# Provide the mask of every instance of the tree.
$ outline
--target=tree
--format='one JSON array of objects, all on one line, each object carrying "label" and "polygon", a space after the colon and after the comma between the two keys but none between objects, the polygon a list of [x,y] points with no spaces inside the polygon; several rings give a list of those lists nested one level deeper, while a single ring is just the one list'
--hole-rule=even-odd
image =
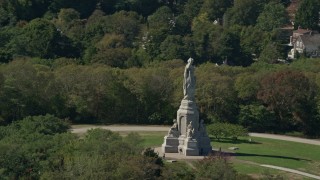
[{"label": "tree", "polygon": [[233,87],[234,83],[233,78],[222,73],[218,75],[218,72],[224,70],[228,71],[228,67],[218,67],[213,64],[205,64],[197,68],[196,74],[197,72],[197,83],[196,96],[200,112],[207,115],[209,119],[221,122],[236,122],[236,116],[238,112],[237,97],[236,92]]},{"label": "tree", "polygon": [[174,35],[170,35],[161,43],[160,47],[161,53],[159,56],[161,57],[159,58],[164,60],[181,59],[185,59],[191,56],[189,56],[185,54],[187,50],[186,51],[182,36]]},{"label": "tree", "polygon": [[234,6],[226,11],[225,15],[224,16],[224,25],[225,27],[229,27],[235,24],[243,26],[254,25],[256,24],[256,21],[263,7],[263,2],[257,2],[254,0],[235,0],[234,2]]},{"label": "tree", "polygon": [[221,138],[225,137],[225,133],[226,129],[223,128],[225,128],[224,123],[215,123],[214,124],[210,124],[208,127],[207,125],[207,129],[208,135],[212,136],[218,140],[219,142]]},{"label": "tree", "polygon": [[85,25],[85,40],[88,44],[89,43],[92,41],[96,41],[96,39],[101,39],[103,36],[107,31],[107,29],[106,29],[109,19],[102,10],[95,10],[87,20],[86,24]]},{"label": "tree", "polygon": [[[218,25],[215,25],[209,21],[208,16],[206,13],[204,13],[199,15],[193,19],[192,24],[191,31],[192,29],[192,41],[194,52],[196,56],[195,59],[199,59],[200,61],[199,63],[206,61],[214,61],[214,60],[215,58],[215,53],[213,45],[216,41],[215,39],[221,36],[221,35],[223,31],[222,27]],[[215,61],[216,63],[218,60]]]},{"label": "tree", "polygon": [[220,20],[222,20],[223,16],[227,9],[231,7],[233,3],[233,1],[231,0],[204,0],[204,2],[201,8],[200,13],[208,13],[208,16],[211,21]]},{"label": "tree", "polygon": [[175,18],[175,22],[172,32],[172,34],[186,36],[186,35],[191,33],[191,21],[190,21],[188,16],[184,14],[181,14],[176,17]]},{"label": "tree", "polygon": [[60,9],[60,11],[58,15],[58,23],[62,25],[62,26],[66,26],[64,25],[62,24],[67,24],[72,23],[72,22],[80,19],[80,13],[75,10],[71,8],[66,9],[62,8],[64,9]]},{"label": "tree", "polygon": [[255,57],[255,58],[260,56],[261,53],[270,41],[272,41],[270,32],[267,32],[263,31],[255,26],[246,26],[248,27],[244,27],[239,31],[241,32],[239,36],[240,36],[240,46],[242,51],[247,54],[256,56]]},{"label": "tree", "polygon": [[[119,7],[122,7],[117,4],[122,3],[122,1],[114,0],[101,0],[99,3],[101,10],[107,14],[112,14],[116,11],[117,11]],[[97,11],[96,9],[95,11]]]},{"label": "tree", "polygon": [[173,179],[171,180],[178,179],[191,180],[195,179],[195,174],[194,170],[190,168],[190,167],[186,162],[182,161],[181,161],[174,164],[165,164],[164,168],[162,170],[162,176],[166,179]]},{"label": "tree", "polygon": [[0,9],[5,10],[7,14],[4,18],[6,18],[6,21],[12,22],[18,20],[26,20],[28,21],[33,19],[42,17],[45,12],[46,12],[48,7],[50,3],[50,1],[38,0],[20,0],[22,1],[16,0],[2,0],[0,3],[1,8]]},{"label": "tree", "polygon": [[[68,145],[58,150],[63,150],[62,158],[63,160],[60,166],[53,169],[48,169],[44,177],[57,177],[60,179],[72,178],[97,179],[105,178],[110,179],[125,179],[132,178],[137,179],[141,178],[146,179],[156,179],[161,171],[161,165],[157,164],[157,158],[145,156],[141,154],[141,149],[137,148],[141,144],[128,143],[128,136],[132,135],[131,133],[126,137],[121,137],[118,133],[114,133],[108,130],[98,129],[94,129],[89,131],[82,140],[72,141],[73,145]],[[142,142],[138,140],[139,136],[129,137],[135,142]],[[126,163],[122,162],[126,161]]]},{"label": "tree", "polygon": [[51,135],[63,133],[67,132],[70,128],[70,125],[68,121],[60,119],[52,115],[47,114],[43,116],[29,116],[20,121],[14,122],[11,126],[16,129],[15,130],[19,131],[20,135],[25,135],[29,134],[36,133],[47,135]]},{"label": "tree", "polygon": [[144,17],[146,17],[152,14],[158,7],[159,9],[160,4],[158,0],[125,0],[126,6],[129,8],[126,10],[134,11],[140,14]]},{"label": "tree", "polygon": [[92,56],[91,62],[94,63],[100,63],[109,65],[113,67],[121,67],[121,68],[125,67],[126,63],[131,56],[131,48],[127,48],[127,43],[124,35],[112,34],[105,34],[105,35],[96,45],[96,54]]},{"label": "tree", "polygon": [[[50,22],[46,20],[42,19],[34,19],[24,27],[21,29],[21,33],[13,38],[10,43],[13,50],[14,55],[33,56],[43,58],[51,58],[55,57],[55,53],[57,49],[58,44],[57,40],[59,39],[60,35],[54,25]],[[25,45],[28,44],[28,46]]]},{"label": "tree", "polygon": [[127,62],[131,56],[131,51],[133,51],[129,48],[111,48],[109,49],[100,49],[96,52],[98,53],[92,57],[91,62],[92,63],[96,63],[105,64],[114,67],[124,68],[126,66]]},{"label": "tree", "polygon": [[258,17],[256,26],[261,29],[265,31],[271,31],[276,28],[279,28],[286,24],[288,21],[287,13],[285,8],[283,4],[271,2],[265,5],[263,10]]},{"label": "tree", "polygon": [[19,30],[19,28],[15,27],[11,27],[7,26],[5,27],[0,29],[0,62],[5,63],[10,61],[11,60],[12,60],[13,53],[12,52],[12,48],[10,48],[10,42],[15,35],[18,34]]},{"label": "tree", "polygon": [[169,70],[162,67],[156,66],[156,67],[145,69],[135,69],[137,68],[130,69],[125,73],[128,78],[125,82],[126,88],[128,88],[133,95],[138,99],[138,103],[133,108],[135,111],[135,115],[136,123],[144,123],[159,124],[163,124],[165,120],[170,119],[174,113],[174,109],[171,104],[172,98],[171,99],[173,89],[171,85],[173,83],[169,76]]},{"label": "tree", "polygon": [[218,58],[220,63],[227,60],[227,64],[231,65],[244,66],[248,66],[252,63],[252,59],[250,58],[248,54],[247,54],[241,50],[239,33],[236,31],[237,32],[228,31],[224,30],[220,36],[220,37],[215,38],[215,42],[214,40],[212,47],[213,46],[216,58],[217,60]]},{"label": "tree", "polygon": [[250,104],[248,105],[240,105],[239,120],[239,124],[240,124],[245,127],[251,132],[268,132],[274,130],[277,125],[275,114],[274,112],[268,110],[265,106],[257,104]]},{"label": "tree", "polygon": [[60,11],[60,9],[65,8],[70,8],[74,9],[80,13],[82,19],[83,18],[89,17],[96,8],[96,7],[98,0],[93,0],[89,1],[85,0],[71,0],[67,1],[63,0],[51,0],[48,8],[51,12],[56,13]]},{"label": "tree", "polygon": [[65,66],[59,69],[55,72],[56,78],[56,86],[59,87],[62,98],[66,100],[66,105],[70,112],[68,112],[70,118],[74,119],[78,119],[78,122],[86,118],[84,117],[90,118],[92,122],[100,118],[100,120],[105,119],[106,122],[114,119],[110,117],[116,115],[113,113],[109,113],[105,111],[102,111],[102,109],[109,109],[109,111],[113,111],[106,106],[114,106],[110,96],[112,96],[113,92],[112,88],[115,82],[113,79],[112,73],[109,68],[104,67],[96,68],[90,66],[86,66],[68,65],[70,66]]},{"label": "tree", "polygon": [[4,1],[2,2],[0,2],[0,27],[1,27],[12,24],[16,21],[16,18],[14,14],[12,13],[14,12],[9,12],[9,10],[5,8],[5,6],[6,2]]},{"label": "tree", "polygon": [[259,58],[259,62],[270,63],[270,64],[278,62],[276,61],[282,57],[282,56],[281,52],[280,52],[278,44],[274,43],[269,43],[263,50],[260,55]]},{"label": "tree", "polygon": [[142,154],[141,138],[136,134],[130,133],[125,138],[108,130],[97,129],[89,130],[82,139],[73,134],[66,132],[68,126],[61,120],[50,115],[45,116],[39,116],[29,117],[5,127],[0,127],[0,174],[2,178],[9,179],[70,179],[68,178],[101,179],[105,178],[112,179],[125,179],[132,178],[137,179],[141,178],[146,179],[155,179],[160,177],[163,164],[161,158],[149,149],[148,153]]},{"label": "tree", "polygon": [[204,2],[204,0],[188,0],[184,6],[184,14],[186,14],[189,18],[190,21],[199,14],[201,8]]},{"label": "tree", "polygon": [[296,29],[300,26],[303,28],[308,28],[314,30],[320,30],[319,21],[320,17],[319,12],[320,6],[320,2],[317,0],[302,0],[298,8],[297,12],[295,16],[295,25],[294,25]]},{"label": "tree", "polygon": [[56,94],[55,88],[52,85],[53,75],[50,71],[48,67],[43,65],[33,65],[30,59],[26,60],[20,59],[21,60],[14,61],[7,65],[2,69],[3,74],[5,79],[2,93],[0,94],[0,98],[2,103],[0,104],[1,108],[0,112],[7,122],[11,122],[13,120],[18,120],[30,115],[34,115],[45,114],[52,111],[50,101]]},{"label": "tree", "polygon": [[172,10],[168,7],[167,6],[163,6],[160,8],[154,13],[150,16],[149,15],[148,20],[149,28],[151,29],[155,29],[153,30],[160,29],[158,30],[164,29],[168,30],[171,28],[172,24],[170,24],[170,20],[174,19],[173,18],[173,14]]},{"label": "tree", "polygon": [[63,147],[64,144],[68,144],[74,140],[76,136],[70,133],[65,133],[69,128],[69,124],[62,120],[51,115],[44,116],[38,116],[28,117],[24,119],[7,126],[3,130],[7,133],[1,138],[0,136],[0,166],[1,170],[0,175],[4,178],[13,178],[17,179],[24,178],[39,179],[42,173],[55,166],[58,158],[53,156],[59,151],[59,147]]},{"label": "tree", "polygon": [[124,11],[120,11],[113,14],[108,17],[108,22],[105,27],[107,32],[109,33],[113,33],[122,35],[126,38],[127,42],[127,44],[132,46],[132,43],[135,37],[136,37],[140,30],[140,24],[139,26],[140,21],[140,17],[137,13],[132,11],[128,12]]},{"label": "tree", "polygon": [[222,138],[230,138],[233,140],[237,140],[238,138],[239,137],[244,136],[248,136],[248,132],[246,128],[242,127],[241,125],[237,125],[228,123],[213,123],[215,124],[211,124],[207,127],[208,131],[208,134],[214,136],[218,141]]},{"label": "tree", "polygon": [[214,180],[227,179],[237,179],[237,172],[236,172],[228,161],[227,157],[219,156],[209,156],[198,162],[196,166],[197,167],[197,171],[195,175],[197,180],[198,179],[210,179]]},{"label": "tree", "polygon": [[246,102],[247,101],[252,102],[250,101],[255,101],[257,92],[258,91],[260,87],[260,83],[259,83],[263,75],[258,74],[256,73],[253,75],[252,73],[248,72],[247,73],[239,74],[235,82],[235,89],[239,98]]},{"label": "tree", "polygon": [[[314,97],[314,88],[312,84],[304,74],[300,72],[288,70],[281,70],[283,71],[274,72],[262,79],[261,83],[261,87],[258,92],[257,98],[261,100],[267,107],[271,111],[275,112],[278,122],[278,126],[279,130],[292,130],[292,124],[302,122],[307,122],[309,117],[307,115],[309,110],[316,107],[312,107]],[[309,104],[311,107],[308,107]]]}]

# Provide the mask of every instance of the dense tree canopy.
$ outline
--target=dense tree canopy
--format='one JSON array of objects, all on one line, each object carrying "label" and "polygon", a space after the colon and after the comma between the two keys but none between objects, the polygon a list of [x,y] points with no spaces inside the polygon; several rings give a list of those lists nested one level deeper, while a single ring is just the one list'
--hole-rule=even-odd
[{"label": "dense tree canopy", "polygon": [[[126,136],[100,129],[95,129],[80,137],[69,132],[70,123],[107,124],[119,123],[134,124],[171,124],[183,96],[182,85],[185,62],[190,56],[195,59],[197,83],[196,90],[196,101],[199,108],[200,118],[209,123],[217,123],[208,128],[212,135],[236,138],[247,133],[246,128],[250,131],[284,133],[297,131],[311,137],[320,137],[320,59],[311,59],[303,57],[288,64],[281,64],[278,60],[285,57],[283,32],[280,28],[288,22],[285,7],[291,2],[287,0],[108,0],[0,0],[0,179],[204,179],[243,179],[221,155],[204,159],[196,164],[195,170],[182,165],[171,168],[150,148],[143,150],[141,138],[137,134],[131,133]],[[296,15],[295,25],[305,28],[319,29],[319,13],[320,5],[318,0],[302,0]]]},{"label": "dense tree canopy", "polygon": [[307,28],[315,30],[320,30],[319,21],[320,23],[320,16],[319,12],[320,6],[320,2],[316,0],[302,0],[297,11],[297,13],[295,17],[295,28],[297,28],[300,26],[303,28]]},{"label": "dense tree canopy", "polygon": [[[182,97],[181,89],[184,60],[193,56],[197,69],[197,100],[202,117],[207,121],[216,122],[225,122],[241,124],[253,131],[301,131],[308,135],[318,135],[319,113],[319,100],[317,92],[320,84],[316,60],[300,59],[290,65],[276,64],[287,55],[284,46],[283,32],[279,28],[285,24],[288,18],[284,7],[288,5],[288,0],[238,0],[234,1],[202,0],[159,1],[155,0],[91,0],[72,1],[60,0],[0,0],[0,82],[0,123],[5,125],[28,116],[50,113],[60,118],[67,118],[76,123],[116,123],[163,124],[170,123]],[[296,23],[305,22],[302,27],[315,29],[319,19],[316,13],[319,3],[313,0],[302,0],[296,18]],[[307,88],[299,90],[302,81]],[[275,128],[280,121],[281,127]]]},{"label": "dense tree canopy", "polygon": [[27,117],[6,127],[0,127],[0,174],[2,178],[15,179],[27,178],[34,179],[66,179],[71,178],[98,179],[102,178],[119,179],[135,178],[133,179],[145,178],[145,179],[158,177],[161,175],[162,161],[150,148],[147,153],[142,154],[141,138],[136,134],[132,133],[125,137],[107,130],[97,129],[91,130],[81,139],[75,135],[68,132],[69,124],[64,120],[55,117],[51,115],[37,116]]},{"label": "dense tree canopy", "polygon": [[[79,1],[51,0],[47,1],[39,0],[12,1],[2,0],[0,8],[0,32],[1,36],[0,51],[0,62],[8,62],[18,56],[23,56],[55,59],[60,57],[75,58],[83,63],[94,63],[105,64],[115,67],[125,68],[135,66],[143,66],[150,62],[158,60],[170,60],[178,58],[184,59],[191,56],[199,59],[199,64],[208,61],[220,64],[226,59],[233,65],[248,66],[253,62],[250,54],[260,55],[266,44],[260,46],[258,51],[252,47],[241,46],[247,41],[241,32],[250,25],[266,31],[262,36],[258,35],[263,43],[269,40],[268,31],[281,26],[285,21],[284,1],[267,0],[257,3],[253,0],[237,1],[206,0],[200,1],[189,0],[185,1],[148,1],[142,0],[138,1],[126,0],[117,1],[111,0],[94,0],[90,1],[84,0]],[[124,45],[120,47],[102,48],[99,44],[105,39],[111,38],[115,35],[124,37]],[[31,44],[25,47],[24,44]]]},{"label": "dense tree canopy", "polygon": [[[155,62],[144,68],[135,68],[121,69],[98,65],[76,65],[77,61],[66,59],[60,59],[48,64],[47,60],[37,59],[20,59],[0,66],[0,119],[1,124],[6,124],[30,115],[41,115],[50,113],[62,118],[69,118],[73,122],[98,123],[166,124],[171,122],[175,115],[182,97],[182,77],[184,64],[182,60]],[[257,63],[247,68],[239,67],[221,66],[211,63],[203,64],[197,67],[196,71],[197,81],[196,98],[202,118],[212,122],[225,122],[241,124],[253,131],[301,131],[309,135],[318,135],[319,114],[317,93],[320,84],[317,77],[320,71],[314,67],[319,67],[318,59],[308,59],[303,65],[295,63],[285,67],[281,65],[272,65],[264,63]]]},{"label": "dense tree canopy", "polygon": [[278,28],[282,26],[287,23],[288,23],[288,16],[286,13],[285,8],[282,4],[278,3],[271,2],[266,5],[265,5],[263,10],[259,16],[258,17],[257,22],[257,26],[263,30],[268,31],[270,31],[276,28]]}]

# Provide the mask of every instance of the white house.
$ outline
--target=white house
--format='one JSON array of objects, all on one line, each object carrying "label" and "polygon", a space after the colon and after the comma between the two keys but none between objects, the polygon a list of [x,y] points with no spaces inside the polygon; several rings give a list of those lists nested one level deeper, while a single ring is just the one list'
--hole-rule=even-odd
[{"label": "white house", "polygon": [[308,57],[320,57],[320,34],[316,32],[306,29],[300,29],[299,27],[299,29],[293,32],[293,36],[290,37],[290,42],[289,46],[293,46],[293,47],[288,54],[288,58],[291,59],[295,59],[297,55],[296,52],[300,53],[298,54],[303,54],[307,56]]}]

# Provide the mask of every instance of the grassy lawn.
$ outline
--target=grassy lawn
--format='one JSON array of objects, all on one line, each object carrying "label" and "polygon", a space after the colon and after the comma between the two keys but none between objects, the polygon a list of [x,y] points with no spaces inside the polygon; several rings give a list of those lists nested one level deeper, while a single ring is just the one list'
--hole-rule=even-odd
[{"label": "grassy lawn", "polygon": [[285,167],[311,173],[313,174],[320,175],[320,147],[316,145],[303,144],[301,143],[286,141],[269,139],[263,138],[259,138],[255,137],[253,142],[251,143],[242,138],[239,142],[234,142],[227,140],[217,141],[213,141],[212,144],[215,149],[221,147],[225,151],[231,151],[227,148],[234,146],[239,147],[239,150],[234,151],[236,154],[236,158],[241,160],[250,161],[262,164],[266,164],[278,166]]},{"label": "grassy lawn", "polygon": [[164,136],[168,133],[166,132],[139,132],[139,133],[144,140],[143,145],[146,147],[157,147],[161,146],[164,140]]},{"label": "grassy lawn", "polygon": [[274,177],[277,176],[284,177],[284,179],[297,180],[302,180],[300,179],[307,180],[312,180],[312,178],[310,178],[296,174],[291,173],[274,169],[264,167],[257,165],[244,163],[240,161],[234,160],[232,160],[233,167],[240,173],[242,174],[246,174],[258,179],[259,179],[268,175],[270,175]]},{"label": "grassy lawn", "polygon": [[[146,147],[157,147],[161,146],[164,140],[164,136],[168,133],[166,132],[137,132],[142,138],[144,140],[143,142],[143,146]],[[119,135],[125,136],[129,134],[131,132],[126,132],[122,131],[117,133],[121,134]]]},{"label": "grassy lawn", "polygon": [[[212,146],[217,149],[220,147],[223,151],[227,151],[237,153],[231,159],[237,158],[232,161],[234,165],[235,169],[244,174],[261,174],[267,169],[270,173],[291,175],[288,173],[283,173],[280,171],[267,168],[262,167],[254,163],[262,164],[266,164],[290,168],[317,175],[320,175],[320,146],[299,143],[279,140],[267,139],[265,138],[251,137],[252,141],[251,143],[246,140],[249,138],[243,138],[236,142],[231,141],[227,140],[216,141],[212,141]],[[163,142],[163,138],[166,132],[140,132],[140,134],[144,140],[144,146],[149,147],[161,146]],[[233,151],[227,149],[233,146],[239,147],[239,150]],[[246,161],[255,162],[252,164],[244,163],[240,161]]]}]

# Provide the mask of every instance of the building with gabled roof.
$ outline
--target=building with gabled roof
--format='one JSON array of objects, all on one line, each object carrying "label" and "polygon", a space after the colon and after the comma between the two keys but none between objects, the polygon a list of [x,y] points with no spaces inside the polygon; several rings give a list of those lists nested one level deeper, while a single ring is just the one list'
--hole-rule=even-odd
[{"label": "building with gabled roof", "polygon": [[307,56],[308,57],[320,57],[320,35],[318,32],[306,29],[300,29],[293,31],[293,36],[290,37],[290,42],[289,46],[294,46],[288,54],[288,58],[291,59],[295,59],[297,51],[299,54],[303,54]]}]

